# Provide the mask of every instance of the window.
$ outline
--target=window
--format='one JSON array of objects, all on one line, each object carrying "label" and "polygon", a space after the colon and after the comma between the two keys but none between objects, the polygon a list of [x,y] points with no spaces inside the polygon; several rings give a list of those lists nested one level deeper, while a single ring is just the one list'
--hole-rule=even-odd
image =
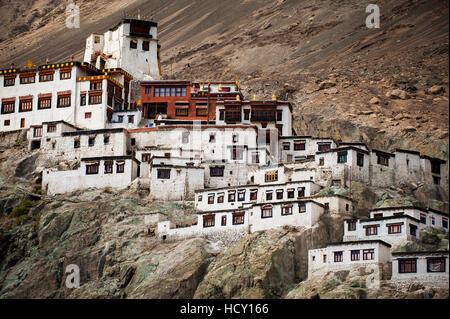
[{"label": "window", "polygon": [[113,162],[111,161],[105,161],[105,165],[104,163],[105,169],[105,174],[112,174],[113,172]]},{"label": "window", "polygon": [[43,130],[42,126],[40,127],[35,127],[34,129],[33,136],[36,137],[42,137]]},{"label": "window", "polygon": [[410,227],[410,235],[412,236],[416,236],[417,228],[417,226],[411,224],[409,225]]},{"label": "window", "polygon": [[203,117],[208,115],[208,109],[206,108],[196,108],[196,116]]},{"label": "window", "polygon": [[130,48],[133,49],[137,49],[137,41],[135,40],[130,40]]},{"label": "window", "polygon": [[145,162],[149,162],[151,158],[151,154],[149,153],[143,153],[141,158],[142,160],[140,161]]},{"label": "window", "polygon": [[208,197],[208,204],[214,204],[214,197],[215,195],[214,194],[210,194]]},{"label": "window", "polygon": [[448,229],[448,219],[443,217],[442,220],[442,227],[443,227],[447,229]]},{"label": "window", "polygon": [[417,265],[417,259],[413,258],[409,259],[399,259],[398,261],[399,269],[399,273],[416,273]]},{"label": "window", "polygon": [[213,177],[223,177],[224,175],[224,166],[219,166],[221,167],[210,167],[210,176]]},{"label": "window", "polygon": [[250,193],[250,200],[257,200],[257,190],[251,190]]},{"label": "window", "polygon": [[360,153],[357,153],[357,165],[361,167],[365,166],[364,165],[364,154]]},{"label": "window", "polygon": [[363,250],[363,260],[373,260],[374,258],[374,249],[367,249]]},{"label": "window", "polygon": [[48,124],[47,127],[47,133],[55,133],[56,131],[56,124]]},{"label": "window", "polygon": [[404,212],[398,212],[393,214],[395,216],[403,216],[404,214]]},{"label": "window", "polygon": [[305,150],[305,142],[294,142],[294,151],[301,151]]},{"label": "window", "polygon": [[298,190],[298,198],[306,197],[305,196],[305,187],[299,187]]},{"label": "window", "polygon": [[355,231],[356,229],[356,220],[350,220],[348,221],[347,222],[347,230],[350,231]]},{"label": "window", "polygon": [[293,213],[292,205],[288,205],[290,206],[283,206],[281,211],[281,215],[283,216],[288,215],[292,215]]},{"label": "window", "polygon": [[149,51],[149,41],[143,41],[142,46],[142,50],[145,51]]},{"label": "window", "polygon": [[170,179],[170,169],[158,169],[157,172],[157,178],[160,179]]},{"label": "window", "polygon": [[238,147],[234,146],[233,145],[232,152],[232,160],[242,160],[243,158],[243,148]]},{"label": "window", "polygon": [[426,214],[421,213],[420,216],[420,222],[424,224],[426,224]]},{"label": "window", "polygon": [[359,261],[360,259],[360,250],[351,250],[351,261]]},{"label": "window", "polygon": [[95,137],[89,137],[88,142],[88,146],[91,147],[95,145]]},{"label": "window", "polygon": [[188,115],[188,108],[176,108],[175,110],[175,114],[176,116],[180,116],[187,117]]},{"label": "window", "polygon": [[61,71],[60,74],[60,80],[70,79],[71,77],[71,71]]},{"label": "window", "polygon": [[25,118],[21,118],[20,127],[23,128],[25,127]]},{"label": "window", "polygon": [[383,213],[376,213],[378,214],[374,214],[374,218],[382,218],[383,217]]},{"label": "window", "polygon": [[92,117],[92,113],[90,112],[86,112],[85,115],[85,119],[91,118]]},{"label": "window", "polygon": [[222,109],[223,110],[219,110],[219,120],[223,121],[224,119],[224,110]]},{"label": "window", "polygon": [[290,143],[288,142],[284,142],[283,145],[283,150],[290,150]]},{"label": "window", "polygon": [[324,166],[324,158],[322,157],[320,158],[319,159],[319,166]]},{"label": "window", "polygon": [[278,181],[278,171],[272,171],[270,172],[266,172],[265,175],[265,182],[269,182]]},{"label": "window", "polygon": [[388,234],[398,234],[402,232],[402,224],[389,224],[387,225],[386,225],[388,229]]},{"label": "window", "polygon": [[319,152],[326,151],[330,150],[331,146],[331,143],[318,143],[318,150]]},{"label": "window", "polygon": [[74,146],[75,150],[76,148],[80,148],[80,139],[74,139]]},{"label": "window", "polygon": [[110,140],[110,136],[108,136],[104,135],[104,142],[105,146],[107,144],[109,144]]},{"label": "window", "polygon": [[277,112],[277,121],[282,121],[282,111],[280,110],[278,111]]},{"label": "window", "polygon": [[131,138],[130,142],[132,146],[136,145],[136,139],[135,138]]},{"label": "window", "polygon": [[337,163],[346,163],[347,161],[347,151],[343,152],[338,152],[338,156]]},{"label": "window", "polygon": [[44,82],[53,81],[53,73],[51,74],[40,74],[39,79],[40,82]]},{"label": "window", "polygon": [[93,164],[87,164],[86,167],[86,173],[87,175],[98,174],[99,170],[99,164],[97,163]]},{"label": "window", "polygon": [[272,218],[272,207],[270,206],[263,206],[261,209],[261,218]]},{"label": "window", "polygon": [[4,122],[4,126],[10,126],[10,120],[5,120]]},{"label": "window", "polygon": [[346,212],[348,212],[350,207],[349,204],[346,204],[345,208],[346,206]]},{"label": "window", "polygon": [[238,191],[238,201],[245,201],[245,191]]},{"label": "window", "polygon": [[433,178],[433,183],[436,185],[440,185],[440,177],[436,176],[432,176]]},{"label": "window", "polygon": [[233,217],[232,222],[233,220],[233,225],[237,225],[244,224],[244,214],[246,213],[242,212],[238,212],[240,213],[233,213]]},{"label": "window", "polygon": [[295,194],[295,190],[293,189],[288,189],[287,192],[287,198],[290,199],[294,198]]},{"label": "window", "polygon": [[134,123],[134,115],[128,115],[128,123]]},{"label": "window", "polygon": [[306,204],[302,202],[302,203],[297,204],[299,205],[299,213],[305,213],[306,211]]},{"label": "window", "polygon": [[257,152],[253,152],[252,155],[252,163],[255,164],[259,164],[260,162],[259,153]]},{"label": "window", "polygon": [[235,192],[234,191],[230,191],[228,194],[228,202],[235,202],[236,198]]},{"label": "window", "polygon": [[182,135],[182,143],[185,144],[189,143],[189,134],[190,136],[189,132],[183,132]]},{"label": "window", "polygon": [[271,191],[267,191],[266,194],[266,200],[272,200],[273,198],[273,192]]},{"label": "window", "polygon": [[49,97],[43,97],[38,99],[38,109],[44,109],[51,108],[51,98]]},{"label": "window", "polygon": [[154,96],[156,97],[160,97],[179,96],[186,96],[186,91],[187,93],[186,87],[178,87],[174,88],[168,87],[155,87],[154,92]]},{"label": "window", "polygon": [[32,99],[28,99],[26,100],[21,100],[19,103],[19,112],[23,112],[32,111]]},{"label": "window", "polygon": [[2,114],[13,113],[14,113],[15,105],[15,101],[10,101],[6,102],[3,102],[2,105]]},{"label": "window", "polygon": [[80,94],[80,106],[85,106],[86,104],[86,94]]},{"label": "window", "polygon": [[217,203],[223,203],[224,201],[224,195],[223,194],[219,194],[217,198]]},{"label": "window", "polygon": [[8,77],[10,78],[6,77],[4,79],[4,86],[6,87],[10,86],[14,86],[15,84],[15,76],[13,77]]},{"label": "window", "polygon": [[445,258],[427,258],[427,272],[445,272]]},{"label": "window", "polygon": [[238,141],[238,135],[237,134],[233,134],[232,137],[232,141],[233,143],[237,143]]},{"label": "window", "polygon": [[276,199],[278,200],[283,199],[283,197],[284,191],[282,190],[277,190],[276,195]]},{"label": "window", "polygon": [[21,76],[20,79],[20,84],[26,84],[35,83],[35,75],[29,75],[27,76]]},{"label": "window", "polygon": [[222,216],[221,220],[221,224],[222,226],[226,226],[227,216]]},{"label": "window", "polygon": [[325,253],[323,256],[323,263],[326,263],[327,259],[327,255]]},{"label": "window", "polygon": [[71,96],[69,95],[64,95],[62,96],[58,96],[58,102],[57,107],[70,107],[71,103]]},{"label": "window", "polygon": [[125,163],[123,162],[117,162],[116,165],[116,172],[119,173],[124,173]]},{"label": "window", "polygon": [[377,164],[385,166],[389,166],[389,156],[381,155],[382,154],[377,154]]},{"label": "window", "polygon": [[215,215],[206,215],[208,216],[203,216],[203,227],[205,228],[210,227],[214,227],[215,223]]},{"label": "window", "polygon": [[201,195],[199,195],[198,198],[198,202],[202,202],[202,200],[203,196]]},{"label": "window", "polygon": [[91,81],[90,84],[90,90],[101,90],[102,88],[102,81]]},{"label": "window", "polygon": [[370,225],[372,226],[367,226],[366,229],[366,236],[377,235],[377,233],[378,225]]},{"label": "window", "polygon": [[325,211],[329,211],[329,203],[328,202],[323,204],[324,206]]},{"label": "window", "polygon": [[89,103],[90,105],[101,104],[102,102],[102,96],[100,95],[89,95]]},{"label": "window", "polygon": [[342,262],[343,260],[343,251],[337,251],[339,252],[334,252],[334,262]]},{"label": "window", "polygon": [[119,115],[118,118],[118,123],[123,123],[123,120],[124,116],[123,115]]},{"label": "window", "polygon": [[433,216],[431,216],[430,219],[432,225],[435,225],[435,217]]},{"label": "window", "polygon": [[211,133],[209,137],[209,141],[210,143],[214,143],[215,141],[215,133]]}]

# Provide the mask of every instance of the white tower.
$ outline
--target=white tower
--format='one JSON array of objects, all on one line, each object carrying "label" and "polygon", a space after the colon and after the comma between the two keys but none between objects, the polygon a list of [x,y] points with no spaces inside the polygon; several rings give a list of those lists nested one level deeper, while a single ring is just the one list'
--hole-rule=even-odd
[{"label": "white tower", "polygon": [[131,74],[135,80],[149,81],[150,80],[157,80],[161,77],[160,68],[159,46],[157,36],[157,22],[133,19],[123,19],[117,25],[102,35],[94,33],[87,38],[84,58],[84,62],[90,63],[94,65],[99,69],[121,68]]}]

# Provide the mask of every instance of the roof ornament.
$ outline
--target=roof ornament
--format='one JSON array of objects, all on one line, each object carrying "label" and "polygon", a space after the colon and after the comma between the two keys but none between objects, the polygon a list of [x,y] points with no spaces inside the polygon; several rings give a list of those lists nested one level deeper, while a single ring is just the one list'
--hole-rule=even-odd
[{"label": "roof ornament", "polygon": [[236,95],[236,100],[239,101],[240,101],[240,96],[238,95]]},{"label": "roof ornament", "polygon": [[254,94],[253,99],[255,102],[257,100],[257,96],[258,95]]},{"label": "roof ornament", "polygon": [[140,15],[141,12],[139,8],[138,10],[137,19],[140,20],[141,18],[141,13]]},{"label": "roof ornament", "polygon": [[49,58],[46,58],[46,63],[44,64],[48,65],[49,63]]},{"label": "roof ornament", "polygon": [[277,100],[277,98],[275,94],[272,95],[272,100]]}]

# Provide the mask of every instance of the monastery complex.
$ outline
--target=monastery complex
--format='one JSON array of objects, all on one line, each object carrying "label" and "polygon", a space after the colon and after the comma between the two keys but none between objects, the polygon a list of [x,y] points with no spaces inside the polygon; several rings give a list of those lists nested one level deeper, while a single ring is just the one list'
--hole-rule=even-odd
[{"label": "monastery complex", "polygon": [[[315,227],[323,214],[345,215],[343,241],[309,251],[308,261],[309,277],[322,276],[325,272],[371,266],[377,280],[388,278],[399,283],[417,281],[431,285],[448,285],[448,251],[430,252],[390,253],[393,248],[418,239],[421,230],[430,227],[448,231],[448,213],[425,207],[388,207],[371,209],[368,219],[353,218],[355,202],[349,195],[323,194],[325,188],[349,188],[353,181],[380,188],[394,186],[399,188],[408,183],[429,185],[448,199],[448,179],[445,161],[411,150],[397,149],[390,151],[371,149],[364,143],[337,141],[330,137],[297,136],[292,125],[293,104],[273,96],[271,100],[246,99],[237,81],[199,81],[161,80],[161,65],[156,22],[137,19],[123,19],[114,27],[103,34],[92,34],[87,39],[83,61],[65,61],[21,68],[14,66],[0,70],[0,96],[1,100],[0,131],[4,133],[26,130],[30,151],[38,150],[56,163],[42,172],[42,190],[50,196],[94,188],[125,189],[136,182],[149,184],[151,200],[178,201],[194,201],[198,222],[187,227],[181,227],[163,219],[157,224],[155,233],[161,241],[175,241],[197,236],[233,240],[254,232],[284,226]],[[61,168],[58,162],[70,162],[70,167]],[[132,86],[140,87],[139,93],[133,93]]]}]

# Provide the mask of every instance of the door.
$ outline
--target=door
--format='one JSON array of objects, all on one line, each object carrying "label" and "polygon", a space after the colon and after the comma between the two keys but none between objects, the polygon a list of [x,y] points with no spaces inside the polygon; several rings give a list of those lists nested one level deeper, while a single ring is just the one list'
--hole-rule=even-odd
[{"label": "door", "polygon": [[23,128],[25,127],[25,119],[23,118],[22,117],[20,127]]}]

